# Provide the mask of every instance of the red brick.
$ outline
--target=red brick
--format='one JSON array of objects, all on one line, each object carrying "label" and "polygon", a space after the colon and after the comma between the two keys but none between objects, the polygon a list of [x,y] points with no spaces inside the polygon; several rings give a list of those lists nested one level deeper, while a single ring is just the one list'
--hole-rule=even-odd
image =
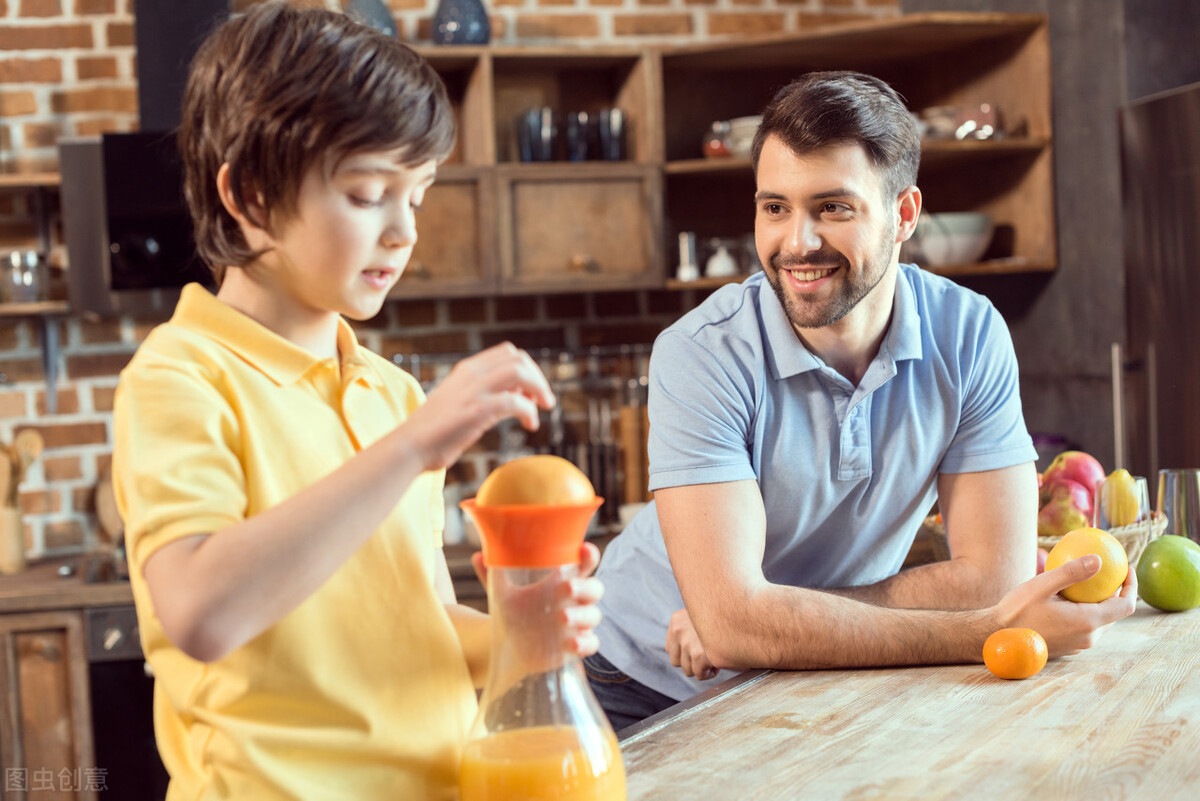
[{"label": "red brick", "polygon": [[414,354],[467,352],[469,345],[466,332],[456,331],[443,333],[409,336],[393,336],[382,339],[381,353],[389,359],[396,354],[410,355]]},{"label": "red brick", "polygon": [[75,123],[75,130],[77,135],[84,136],[91,136],[122,131],[122,125],[116,118],[110,117],[102,117],[83,120],[77,120]]},{"label": "red brick", "polygon": [[449,321],[456,324],[485,322],[487,318],[487,306],[486,301],[480,298],[466,298],[462,299],[452,299],[447,302]]},{"label": "red brick", "polygon": [[62,7],[61,0],[19,0],[18,17],[53,17],[62,15]]},{"label": "red brick", "polygon": [[36,428],[42,436],[47,449],[94,444],[108,444],[107,428],[104,423],[63,423],[47,425],[32,426],[24,426],[20,428]]},{"label": "red brick", "polygon": [[52,514],[61,511],[61,499],[58,491],[34,490],[20,492],[18,503],[21,510],[24,515]]},{"label": "red brick", "polygon": [[43,379],[41,363],[40,359],[12,359],[0,361],[0,373],[4,374],[10,382],[38,381]]},{"label": "red brick", "polygon": [[21,418],[27,415],[27,406],[25,393],[20,391],[12,391],[8,392],[0,392],[0,418]]},{"label": "red brick", "polygon": [[61,83],[63,79],[62,63],[61,59],[52,57],[42,58],[13,58],[0,60],[0,83]]},{"label": "red brick", "polygon": [[588,5],[601,7],[608,6],[620,6],[624,4],[624,0],[588,0]]},{"label": "red brick", "polygon": [[52,457],[44,458],[42,462],[45,479],[49,483],[73,480],[83,478],[82,461],[79,456],[66,456],[62,457]]},{"label": "red brick", "polygon": [[135,46],[135,38],[133,24],[126,22],[113,22],[106,25],[106,39],[108,47],[129,46]]},{"label": "red brick", "polygon": [[651,344],[665,326],[652,323],[640,323],[638,324],[625,324],[618,326],[602,326],[598,325],[581,327],[580,334],[580,344],[585,347],[630,344]]},{"label": "red brick", "polygon": [[763,0],[731,0],[732,5],[740,7],[760,7],[766,4]]},{"label": "red brick", "polygon": [[113,14],[116,10],[116,4],[115,0],[75,0],[75,13],[80,16],[89,15]]},{"label": "red brick", "polygon": [[595,294],[594,299],[594,306],[597,317],[604,318],[615,316],[637,316],[640,312],[637,294],[632,292],[607,292]]},{"label": "red brick", "polygon": [[85,320],[81,321],[79,326],[82,343],[89,344],[121,343],[121,325],[119,320],[113,319]]},{"label": "red brick", "polygon": [[613,16],[614,35],[670,35],[689,34],[693,33],[693,25],[691,16],[685,13],[675,14],[648,14],[620,15]]},{"label": "red brick", "polygon": [[76,487],[71,490],[71,497],[72,501],[71,506],[72,510],[76,512],[90,514],[95,514],[96,509],[95,504],[95,487]]},{"label": "red brick", "polygon": [[81,548],[84,544],[84,532],[81,524],[76,520],[47,523],[44,530],[44,542],[47,550],[63,550],[71,548]]},{"label": "red brick", "polygon": [[524,6],[526,1],[527,0],[493,0],[492,5],[497,8],[506,7]]},{"label": "red brick", "polygon": [[543,348],[560,349],[565,347],[565,331],[561,328],[539,328],[535,329],[515,329],[486,331],[481,333],[481,342],[485,348],[504,342],[510,342],[516,346],[535,354],[539,350]]},{"label": "red brick", "polygon": [[68,356],[67,361],[67,373],[72,378],[78,378],[108,376],[117,376],[133,356],[131,352],[92,354]]},{"label": "red brick", "polygon": [[537,320],[538,307],[537,298],[533,296],[515,296],[511,297],[501,297],[494,300],[495,320],[505,322],[529,320]]},{"label": "red brick", "polygon": [[437,321],[437,303],[431,300],[424,301],[396,301],[391,304],[394,317],[398,325],[403,327],[408,326],[435,325]]},{"label": "red brick", "polygon": [[[417,10],[424,9],[428,7],[426,0],[388,0],[388,5],[390,9],[394,11],[399,10]],[[492,5],[498,5],[493,2]]]},{"label": "red brick", "polygon": [[[59,389],[56,395],[56,414],[75,414],[79,412],[79,400],[77,391],[73,388]],[[35,400],[36,412],[39,417],[48,415],[45,391],[40,390],[36,393]]]},{"label": "red brick", "polygon": [[797,17],[797,25],[800,30],[809,30],[825,28],[876,19],[876,15],[868,14],[840,13],[815,13],[800,11]]},{"label": "red brick", "polygon": [[64,24],[62,25],[36,25],[20,26],[10,25],[0,26],[0,50],[57,50],[75,48],[90,49],[94,47],[91,24]]},{"label": "red brick", "polygon": [[31,123],[23,126],[23,137],[25,146],[30,148],[51,147],[55,145],[61,133],[59,126],[54,123]]},{"label": "red brick", "polygon": [[54,113],[99,112],[118,112],[137,113],[137,89],[126,87],[94,87],[96,88],[70,89],[53,92],[51,96],[51,106]]},{"label": "red brick", "polygon": [[671,0],[637,0],[637,6],[656,6],[669,5]]},{"label": "red brick", "polygon": [[516,34],[519,39],[595,37],[599,35],[599,22],[597,16],[584,14],[563,14],[559,15],[541,14],[523,14],[516,19]]},{"label": "red brick", "polygon": [[557,319],[574,320],[585,318],[587,314],[587,296],[580,294],[560,294],[546,296],[545,303],[547,316]]},{"label": "red brick", "polygon": [[556,6],[574,6],[574,0],[537,0],[537,4],[539,7]]},{"label": "red brick", "polygon": [[0,91],[0,117],[13,117],[23,115],[32,114],[37,111],[37,103],[33,91]]},{"label": "red brick", "polygon": [[115,387],[105,387],[95,386],[93,389],[93,409],[98,412],[111,412],[113,409],[113,403],[115,392]]},{"label": "red brick", "polygon": [[110,56],[95,56],[93,57],[80,57],[76,62],[77,79],[84,80],[109,79],[118,77],[119,71],[117,58]]},{"label": "red brick", "polygon": [[752,13],[712,12],[707,17],[709,34],[714,35],[736,34],[741,35],[770,33],[783,31],[784,27],[784,15],[780,13]]}]

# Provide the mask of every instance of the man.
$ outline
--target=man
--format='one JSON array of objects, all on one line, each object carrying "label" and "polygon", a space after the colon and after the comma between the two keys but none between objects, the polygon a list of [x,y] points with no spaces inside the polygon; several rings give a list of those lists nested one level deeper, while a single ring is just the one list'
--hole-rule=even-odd
[{"label": "man", "polygon": [[[1021,413],[1016,360],[1005,323],[986,298],[898,260],[900,244],[912,234],[923,200],[915,182],[921,146],[916,128],[898,95],[880,80],[853,72],[811,73],[781,90],[766,110],[754,143],[756,243],[764,274],[722,289],[663,333],[656,342],[650,369],[651,485],[656,498],[609,547],[599,572],[606,584],[599,653],[586,661],[593,688],[618,729],[697,692],[716,669],[805,668],[979,662],[985,638],[1000,627],[1029,626],[1043,634],[1053,656],[1089,648],[1102,628],[1132,612],[1137,593],[1132,572],[1118,595],[1100,604],[1072,604],[1057,596],[1058,591],[1097,572],[1100,560],[1091,556],[1032,579],[1035,570],[1036,456]],[[899,572],[923,516],[936,499],[944,518],[953,559]]]}]

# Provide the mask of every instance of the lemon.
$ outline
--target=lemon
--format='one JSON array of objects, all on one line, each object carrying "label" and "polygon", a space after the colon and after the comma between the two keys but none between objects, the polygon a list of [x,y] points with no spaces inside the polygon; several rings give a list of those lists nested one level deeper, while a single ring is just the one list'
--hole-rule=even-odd
[{"label": "lemon", "polygon": [[1049,553],[1046,562],[1046,572],[1055,569],[1070,561],[1088,554],[1096,554],[1102,559],[1102,566],[1098,573],[1090,578],[1067,587],[1061,593],[1066,599],[1079,603],[1098,603],[1112,596],[1126,579],[1128,572],[1127,554],[1119,541],[1109,533],[1100,529],[1085,527],[1076,529],[1064,535]]},{"label": "lemon", "polygon": [[1140,506],[1136,483],[1133,476],[1124,468],[1113,471],[1105,480],[1101,487],[1101,500],[1109,527],[1118,527],[1133,524],[1139,516]]}]

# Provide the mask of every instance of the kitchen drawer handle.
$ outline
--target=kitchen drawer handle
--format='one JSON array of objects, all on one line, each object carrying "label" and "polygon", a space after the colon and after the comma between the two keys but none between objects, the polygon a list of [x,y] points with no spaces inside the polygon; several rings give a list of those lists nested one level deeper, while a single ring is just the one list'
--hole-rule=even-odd
[{"label": "kitchen drawer handle", "polygon": [[600,265],[597,260],[585,254],[574,254],[568,263],[567,271],[574,273],[600,273]]}]

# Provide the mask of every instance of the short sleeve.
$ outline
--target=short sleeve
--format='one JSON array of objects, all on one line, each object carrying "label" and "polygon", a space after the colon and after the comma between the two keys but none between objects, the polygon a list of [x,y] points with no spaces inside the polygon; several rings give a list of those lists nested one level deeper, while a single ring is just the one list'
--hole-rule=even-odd
[{"label": "short sleeve", "polygon": [[720,360],[699,342],[681,330],[669,330],[659,337],[653,349],[649,375],[649,432],[650,490],[689,485],[725,482],[755,478],[749,450],[754,407],[752,375],[745,362],[727,353]]},{"label": "short sleeve", "polygon": [[244,518],[247,506],[246,479],[239,455],[241,435],[234,412],[213,384],[193,369],[135,363],[121,375],[114,402],[114,488],[125,525],[130,557],[138,565],[162,545],[185,536],[216,531]]},{"label": "short sleeve", "polygon": [[962,413],[958,428],[942,461],[940,471],[948,473],[974,472],[997,469],[1036,460],[1037,455],[1024,422],[1019,386],[1019,369],[1008,328],[997,311],[988,304],[986,318],[972,347],[964,347],[964,364],[968,370],[963,388]]}]

